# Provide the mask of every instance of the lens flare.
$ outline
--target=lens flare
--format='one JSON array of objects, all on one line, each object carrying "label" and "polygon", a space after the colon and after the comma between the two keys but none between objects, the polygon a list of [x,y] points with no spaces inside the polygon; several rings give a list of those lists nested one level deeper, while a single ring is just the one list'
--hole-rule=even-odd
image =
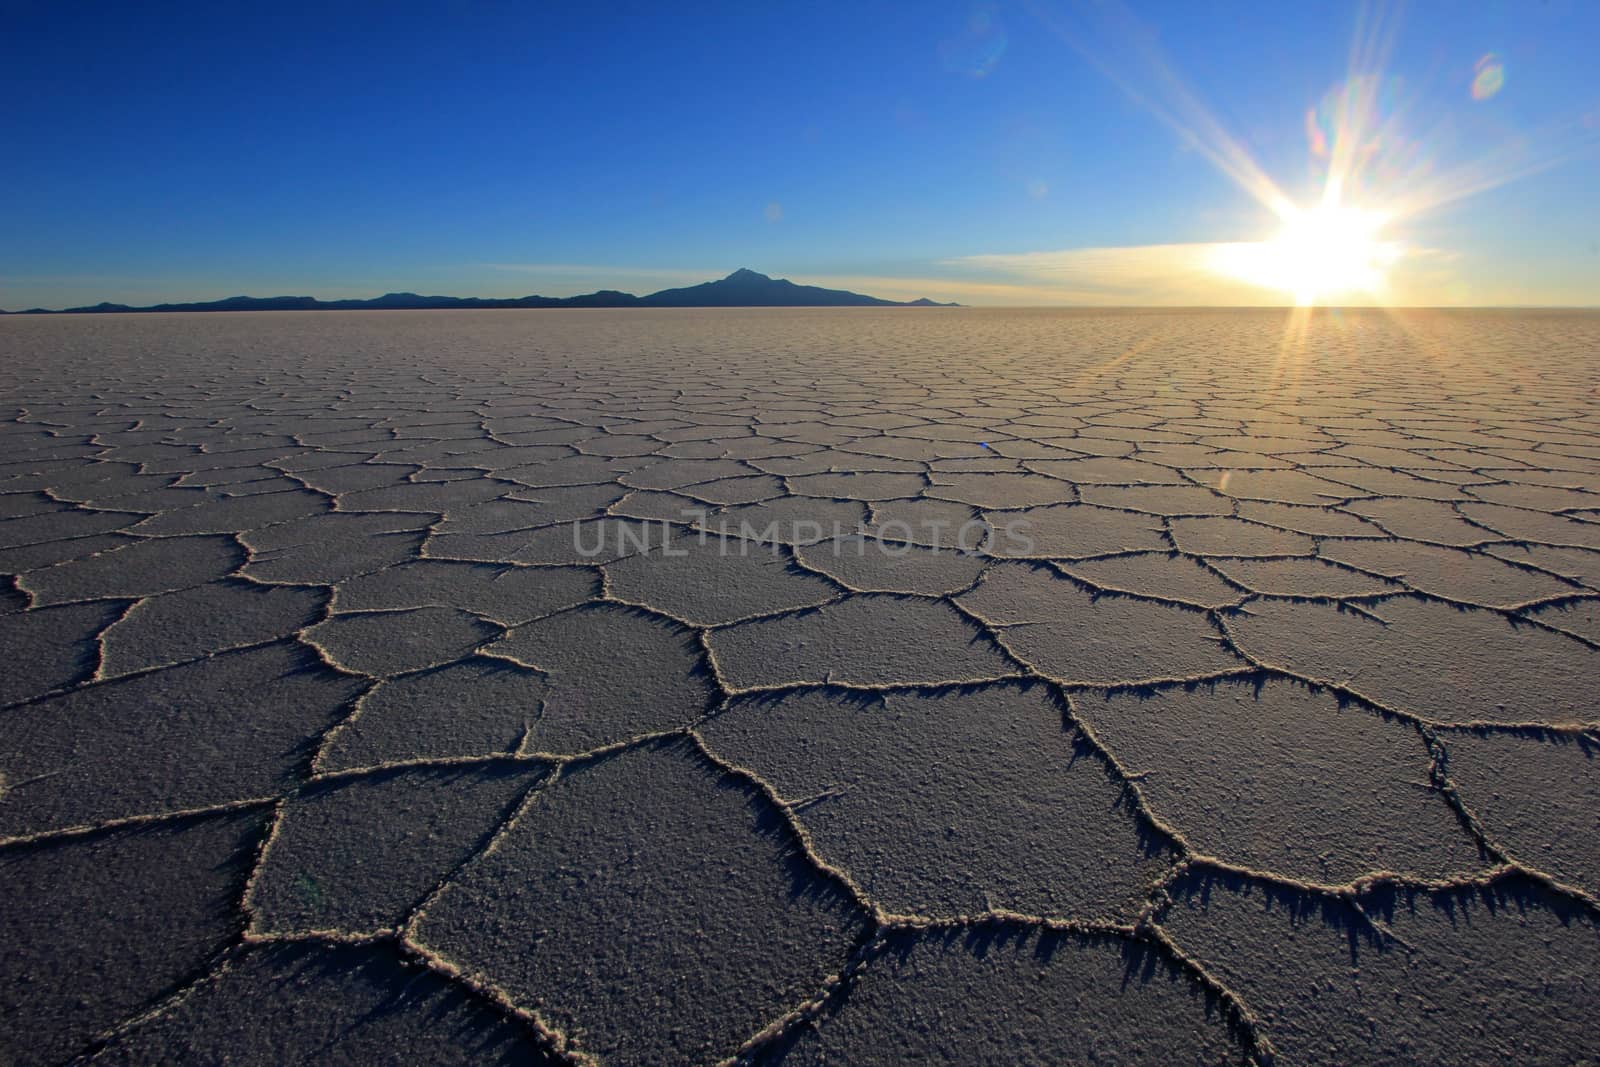
[{"label": "lens flare", "polygon": [[1490,53],[1481,57],[1474,66],[1475,75],[1471,85],[1471,97],[1477,101],[1484,101],[1494,96],[1503,88],[1505,76],[1504,65],[1497,55]]},{"label": "lens flare", "polygon": [[941,63],[948,72],[976,79],[984,79],[998,66],[1007,48],[1008,38],[990,6],[981,6],[974,9],[961,32],[941,42],[939,52]]}]

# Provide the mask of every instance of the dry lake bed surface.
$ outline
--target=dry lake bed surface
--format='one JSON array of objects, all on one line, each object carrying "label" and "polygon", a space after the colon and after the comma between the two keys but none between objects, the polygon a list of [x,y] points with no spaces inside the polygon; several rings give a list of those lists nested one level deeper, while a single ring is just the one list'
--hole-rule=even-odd
[{"label": "dry lake bed surface", "polygon": [[0,1062],[595,1061],[610,1063],[1593,1062],[1600,1024],[1600,315],[1528,313],[1069,312],[850,310],[93,315],[0,319]]}]

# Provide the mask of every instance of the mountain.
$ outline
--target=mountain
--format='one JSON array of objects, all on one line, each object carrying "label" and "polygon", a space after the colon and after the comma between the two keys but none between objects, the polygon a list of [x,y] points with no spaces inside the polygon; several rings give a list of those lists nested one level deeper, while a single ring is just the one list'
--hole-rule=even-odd
[{"label": "mountain", "polygon": [[400,309],[547,308],[813,307],[880,306],[955,307],[954,303],[942,304],[923,298],[905,303],[839,290],[803,285],[740,268],[724,278],[688,287],[663,290],[641,297],[611,289],[570,297],[530,296],[515,298],[425,296],[405,291],[368,299],[321,300],[305,296],[252,297],[239,296],[206,302],[170,303],[140,307],[104,302],[94,305],[55,310],[33,308],[18,314],[238,311]]},{"label": "mountain", "polygon": [[776,279],[741,267],[724,278],[689,287],[663,290],[641,298],[640,306],[659,307],[855,306],[907,306],[903,303],[850,292],[796,284],[786,279]]}]

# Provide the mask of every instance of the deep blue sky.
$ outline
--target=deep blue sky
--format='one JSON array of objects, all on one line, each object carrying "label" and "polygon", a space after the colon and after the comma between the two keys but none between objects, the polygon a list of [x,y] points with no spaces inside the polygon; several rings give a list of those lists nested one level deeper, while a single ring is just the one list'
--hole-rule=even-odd
[{"label": "deep blue sky", "polygon": [[[364,296],[391,289],[503,295],[616,287],[642,292],[747,266],[779,275],[975,302],[1093,302],[1100,272],[1123,280],[1105,291],[1111,303],[1166,298],[1159,247],[1263,239],[1276,221],[1125,88],[1170,106],[1175,90],[1102,5],[928,3],[527,4],[495,0],[417,5],[6,3],[0,47],[0,307],[284,292]],[[1395,225],[1413,255],[1404,267],[1425,302],[1600,303],[1600,4],[1580,0],[1539,3],[1421,3],[1402,9],[1384,72],[1395,80],[1382,98],[1435,175],[1472,162],[1494,177],[1564,156],[1559,164]],[[1193,97],[1293,199],[1310,202],[1320,185],[1304,114],[1348,75],[1355,7],[1309,2],[1269,5],[1137,4],[1130,9]],[[1485,100],[1471,96],[1475,62],[1492,53],[1504,69],[1503,88]],[[1049,251],[1057,260],[1006,258]]]}]

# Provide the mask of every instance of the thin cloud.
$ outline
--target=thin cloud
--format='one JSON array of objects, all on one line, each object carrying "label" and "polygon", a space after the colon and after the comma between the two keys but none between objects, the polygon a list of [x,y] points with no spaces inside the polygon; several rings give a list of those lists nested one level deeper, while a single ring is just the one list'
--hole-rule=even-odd
[{"label": "thin cloud", "polygon": [[693,275],[699,277],[715,273],[715,269],[698,270],[679,268],[656,268],[626,267],[586,264],[540,263],[486,263],[477,265],[480,269],[529,274],[540,274],[648,277],[676,277]]},{"label": "thin cloud", "polygon": [[988,281],[942,277],[909,277],[843,274],[796,274],[786,276],[798,284],[848,290],[886,299],[907,300],[926,298],[938,301],[999,306],[1027,306],[1062,303],[1061,293],[1047,288],[999,281]]},{"label": "thin cloud", "polygon": [[1205,243],[1112,247],[1091,247],[1027,253],[974,255],[937,261],[941,267],[993,276],[1003,284],[1013,285],[1051,296],[1050,303],[1121,305],[1163,305],[1282,304],[1283,296],[1219,276],[1211,266],[1221,245]]},{"label": "thin cloud", "polygon": [[573,295],[592,291],[597,288],[620,289],[641,293],[679,286],[696,284],[726,274],[728,270],[706,269],[624,267],[587,264],[536,263],[485,263],[474,265],[477,270],[522,276],[527,284],[539,285],[542,295]]}]

